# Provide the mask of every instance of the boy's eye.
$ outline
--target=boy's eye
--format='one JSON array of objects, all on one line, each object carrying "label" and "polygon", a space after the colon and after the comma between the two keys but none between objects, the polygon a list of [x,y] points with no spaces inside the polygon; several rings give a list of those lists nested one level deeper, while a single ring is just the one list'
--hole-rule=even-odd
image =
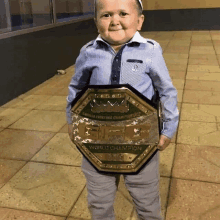
[{"label": "boy's eye", "polygon": [[111,15],[107,14],[104,14],[103,17],[109,17]]},{"label": "boy's eye", "polygon": [[124,16],[128,15],[129,14],[125,12],[121,12],[121,15]]}]

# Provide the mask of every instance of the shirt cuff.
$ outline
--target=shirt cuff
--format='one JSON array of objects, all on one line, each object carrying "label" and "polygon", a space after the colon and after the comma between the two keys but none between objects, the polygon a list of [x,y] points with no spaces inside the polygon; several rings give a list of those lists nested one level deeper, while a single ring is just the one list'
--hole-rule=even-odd
[{"label": "shirt cuff", "polygon": [[[172,121],[167,122],[163,122],[163,130],[162,128],[161,134],[162,134],[164,135],[170,139],[172,139],[175,134],[175,133],[177,129],[178,123],[178,119],[176,122]],[[173,129],[170,129],[171,128]]]}]

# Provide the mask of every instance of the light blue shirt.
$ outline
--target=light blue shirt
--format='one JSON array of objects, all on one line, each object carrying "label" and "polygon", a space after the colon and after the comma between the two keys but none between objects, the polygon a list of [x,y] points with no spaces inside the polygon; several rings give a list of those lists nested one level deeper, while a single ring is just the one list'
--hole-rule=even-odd
[{"label": "light blue shirt", "polygon": [[[163,126],[161,133],[169,138],[172,138],[177,128],[179,119],[179,112],[177,106],[177,91],[173,85],[162,54],[162,49],[158,42],[151,39],[146,39],[141,36],[139,32],[136,32],[132,39],[128,42],[123,50],[121,57],[120,69],[119,84],[129,84],[141,93],[146,97],[151,100],[154,93],[152,82],[152,80],[159,93],[160,99],[162,104]],[[117,54],[111,46],[99,36],[96,39],[83,46],[77,59],[75,65],[75,74],[72,78],[69,87],[69,93],[67,97],[67,103],[66,112],[68,125],[72,123],[71,114],[71,103],[82,89],[87,85],[107,85],[111,84],[112,68],[113,61]]]}]

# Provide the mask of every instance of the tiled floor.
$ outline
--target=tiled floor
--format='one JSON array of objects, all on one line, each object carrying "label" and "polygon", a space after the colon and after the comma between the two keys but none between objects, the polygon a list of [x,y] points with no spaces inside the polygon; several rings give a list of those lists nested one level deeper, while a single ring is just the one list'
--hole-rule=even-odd
[{"label": "tiled floor", "polygon": [[[68,68],[66,75],[57,75],[23,95],[0,107],[0,220],[81,220],[90,219],[86,201],[87,192],[85,186],[85,179],[80,169],[81,155],[74,148],[68,136],[65,112],[67,88],[74,71],[73,66]],[[164,56],[174,85],[178,91],[178,106],[180,114],[180,120],[178,130],[169,147],[160,154],[160,171],[161,175],[160,186],[162,212],[166,220],[197,220],[220,219],[220,74],[220,31],[171,31],[169,32],[144,32],[142,36],[159,41],[164,51]],[[117,220],[134,220],[136,217],[131,198],[124,186],[122,180],[116,197],[115,208]]]}]

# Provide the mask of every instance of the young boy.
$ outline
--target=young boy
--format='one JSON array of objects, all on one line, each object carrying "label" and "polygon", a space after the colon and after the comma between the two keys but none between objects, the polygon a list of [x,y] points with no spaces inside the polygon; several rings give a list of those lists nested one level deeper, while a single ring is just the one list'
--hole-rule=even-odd
[{"label": "young boy", "polygon": [[[179,116],[177,105],[177,92],[172,83],[165,63],[162,54],[162,50],[160,46],[156,41],[143,38],[138,31],[140,31],[144,20],[143,9],[141,0],[96,0],[95,5],[96,11],[94,19],[99,33],[98,37],[84,46],[81,50],[75,64],[75,73],[69,86],[69,94],[67,98],[67,119],[69,126],[69,134],[72,135],[71,103],[77,95],[87,84],[96,85],[119,84],[129,84],[149,99],[154,95],[153,83],[157,89],[162,103],[164,119],[158,147],[160,151],[164,150],[169,144],[177,128]],[[146,220],[157,219],[162,220],[159,190],[159,150],[149,162],[144,165],[138,173],[132,174],[123,174],[126,186],[134,202],[139,218]],[[113,205],[118,183],[119,174],[105,173],[97,171],[83,156],[82,169],[87,181],[88,199],[88,205],[93,220],[115,220]]]}]

